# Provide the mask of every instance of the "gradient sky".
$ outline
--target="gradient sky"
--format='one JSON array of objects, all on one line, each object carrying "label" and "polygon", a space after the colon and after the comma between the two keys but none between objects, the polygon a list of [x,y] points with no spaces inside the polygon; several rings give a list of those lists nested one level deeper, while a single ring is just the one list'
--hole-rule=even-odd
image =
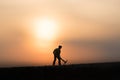
[{"label": "gradient sky", "polygon": [[[31,65],[35,66],[42,65],[49,65],[52,63],[53,57],[52,51],[55,48],[60,44],[63,45],[61,56],[69,61],[68,64],[85,63],[103,62],[120,61],[120,1],[118,0],[0,0],[0,66],[22,66]],[[42,19],[46,19],[55,21],[56,26],[55,24],[56,29],[54,30],[55,34],[51,41],[46,38],[43,41],[41,36],[40,35],[41,38],[38,38],[36,33],[39,28],[36,29],[36,25],[40,23]],[[50,37],[49,34],[48,37]]]}]

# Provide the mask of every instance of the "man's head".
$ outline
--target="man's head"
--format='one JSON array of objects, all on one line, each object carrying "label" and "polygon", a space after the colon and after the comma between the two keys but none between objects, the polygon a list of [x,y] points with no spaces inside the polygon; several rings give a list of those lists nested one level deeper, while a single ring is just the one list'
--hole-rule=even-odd
[{"label": "man's head", "polygon": [[59,45],[58,48],[61,49],[62,47],[63,46]]}]

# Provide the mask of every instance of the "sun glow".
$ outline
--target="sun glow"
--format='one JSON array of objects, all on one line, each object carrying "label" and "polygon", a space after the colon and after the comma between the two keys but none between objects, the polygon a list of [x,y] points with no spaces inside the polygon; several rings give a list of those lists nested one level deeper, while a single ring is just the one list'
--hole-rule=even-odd
[{"label": "sun glow", "polygon": [[58,34],[59,27],[56,20],[49,18],[36,18],[38,19],[34,19],[33,23],[32,28],[31,28],[33,32],[32,31],[33,38],[31,39],[33,39],[31,43],[33,44],[34,48],[41,51],[45,53],[47,48],[50,47],[52,47],[53,46],[55,42],[58,37],[57,38]]},{"label": "sun glow", "polygon": [[57,33],[57,30],[56,26],[57,28],[56,23],[54,20],[47,19],[43,19],[41,20],[36,21],[35,32],[36,37],[41,39],[44,40],[48,41],[49,40],[53,40],[55,37]]}]

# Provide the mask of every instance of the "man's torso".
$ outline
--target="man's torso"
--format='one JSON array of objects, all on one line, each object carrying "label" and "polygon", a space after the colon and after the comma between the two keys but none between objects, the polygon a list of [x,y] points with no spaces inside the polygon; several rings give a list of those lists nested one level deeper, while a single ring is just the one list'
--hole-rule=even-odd
[{"label": "man's torso", "polygon": [[59,50],[61,49],[58,48],[54,49],[53,53],[55,56],[59,56],[61,51]]}]

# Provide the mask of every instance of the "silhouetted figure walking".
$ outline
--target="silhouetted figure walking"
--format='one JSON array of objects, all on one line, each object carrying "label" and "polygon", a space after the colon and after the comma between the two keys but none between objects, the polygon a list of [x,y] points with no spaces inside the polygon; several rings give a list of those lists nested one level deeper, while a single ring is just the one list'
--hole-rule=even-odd
[{"label": "silhouetted figure walking", "polygon": [[58,64],[61,65],[61,59],[64,63],[68,62],[66,61],[63,59],[62,59],[60,55],[62,46],[60,45],[59,44],[58,48],[54,49],[53,53],[54,55],[53,66],[55,65],[56,59],[57,57],[58,61]]}]

